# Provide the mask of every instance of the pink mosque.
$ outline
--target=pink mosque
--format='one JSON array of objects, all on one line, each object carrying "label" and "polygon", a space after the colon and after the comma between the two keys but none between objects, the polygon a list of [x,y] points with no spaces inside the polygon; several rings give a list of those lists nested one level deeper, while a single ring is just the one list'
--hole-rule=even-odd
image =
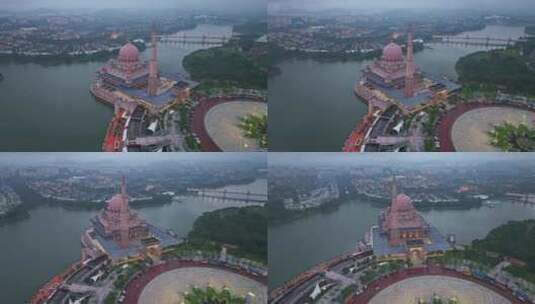
[{"label": "pink mosque", "polygon": [[128,196],[126,192],[126,182],[124,176],[122,180],[120,193],[113,196],[107,203],[106,207],[94,220],[94,226],[97,232],[106,239],[112,240],[118,244],[122,248],[126,248],[131,241],[139,240],[149,236],[149,232],[147,223],[129,209]]},{"label": "pink mosque", "polygon": [[426,260],[427,257],[440,255],[451,248],[445,237],[434,227],[427,222],[414,206],[410,197],[402,193],[398,193],[395,176],[393,178],[392,187],[391,202],[390,206],[379,215],[378,224],[371,229],[371,243],[374,254],[379,260],[410,260],[414,263],[420,263]]},{"label": "pink mosque", "polygon": [[[403,137],[391,137],[386,131],[397,125],[392,125],[398,118],[418,113],[428,107],[436,105],[446,101],[450,93],[460,90],[461,86],[449,80],[443,76],[439,77],[427,75],[414,63],[414,40],[412,27],[409,27],[406,46],[407,52],[405,57],[401,46],[392,41],[385,46],[382,52],[382,56],[374,62],[363,69],[359,80],[354,87],[354,94],[368,105],[368,113],[360,119],[358,123],[344,143],[343,151],[347,152],[380,151],[395,151],[404,146],[410,139]],[[403,123],[398,126],[403,127]]]},{"label": "pink mosque", "polygon": [[363,99],[368,104],[369,110],[368,114],[373,115],[377,110],[384,111],[393,105],[400,109],[403,114],[406,115],[419,111],[428,106],[443,102],[449,93],[458,90],[460,86],[450,81],[444,77],[434,77],[429,75],[425,75],[419,67],[414,63],[414,38],[411,26],[407,33],[406,56],[403,55],[403,51],[401,46],[392,41],[384,47],[382,54],[380,58],[362,70],[362,75],[354,90],[356,95]]},{"label": "pink mosque", "polygon": [[153,32],[151,40],[151,56],[149,61],[142,61],[140,58],[140,53],[138,49],[133,43],[129,42],[120,48],[117,58],[111,59],[102,66],[97,72],[97,76],[95,81],[90,88],[91,93],[97,98],[107,103],[132,110],[128,104],[139,105],[154,112],[160,112],[165,110],[173,104],[183,102],[189,97],[190,88],[196,84],[188,80],[182,75],[170,75],[163,77],[158,70],[158,36]]},{"label": "pink mosque", "polygon": [[153,44],[151,61],[141,61],[138,48],[133,44],[129,42],[120,49],[117,59],[110,59],[97,73],[105,83],[115,86],[123,86],[129,88],[146,88],[148,94],[152,96],[156,95],[159,84],[159,78],[157,64],[157,50],[155,37],[153,34],[152,43]]},{"label": "pink mosque", "polygon": [[[158,68],[158,35],[154,32],[151,37],[151,56],[149,61],[141,61],[139,49],[130,41],[120,48],[117,58],[111,59],[97,71],[95,80],[90,87],[90,92],[98,100],[114,106],[114,115],[108,126],[102,146],[102,150],[106,152],[135,151],[151,151],[158,150],[167,144],[167,137],[160,137],[153,140],[145,140],[152,135],[158,126],[159,114],[165,112],[174,105],[186,102],[190,95],[190,90],[198,84],[186,79],[184,75],[178,74],[160,75]],[[152,123],[151,131],[146,131]]]},{"label": "pink mosque", "polygon": [[128,87],[144,86],[147,82],[149,71],[149,63],[140,61],[139,56],[139,52],[136,46],[131,43],[128,43],[121,48],[117,59],[111,59],[101,68],[100,73],[105,80],[115,85],[124,85]]},{"label": "pink mosque", "polygon": [[398,194],[394,178],[392,193],[392,199],[390,207],[388,207],[384,213],[384,217],[381,222],[382,228],[386,233],[388,238],[388,243],[392,246],[397,246],[401,245],[405,242],[410,241],[421,240],[427,236],[429,228],[422,216],[417,212],[411,200],[407,195],[402,193]]},{"label": "pink mosque", "polygon": [[407,54],[406,59],[403,55],[402,47],[392,41],[384,47],[382,57],[372,64],[365,68],[363,79],[370,83],[383,88],[388,88],[403,89],[406,96],[409,97],[414,96],[415,86],[421,81],[422,75],[419,68],[414,64],[413,55],[413,40],[412,33],[409,31],[407,45]]},{"label": "pink mosque", "polygon": [[82,234],[82,259],[93,259],[103,255],[107,256],[114,262],[122,262],[126,260],[138,258],[149,252],[153,253],[159,253],[165,247],[177,244],[178,240],[174,236],[147,222],[141,218],[129,208],[129,199],[126,189],[126,180],[123,176],[121,183],[120,192],[107,201],[106,206],[103,210],[90,221],[90,227]]}]

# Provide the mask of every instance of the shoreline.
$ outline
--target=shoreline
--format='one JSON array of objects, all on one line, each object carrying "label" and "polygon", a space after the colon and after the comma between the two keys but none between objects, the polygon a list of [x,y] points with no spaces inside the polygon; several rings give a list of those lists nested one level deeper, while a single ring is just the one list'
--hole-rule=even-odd
[{"label": "shoreline", "polygon": [[[325,203],[318,207],[301,210],[291,210],[285,209],[282,213],[279,211],[274,211],[278,213],[271,217],[271,222],[275,225],[284,225],[311,215],[314,215],[322,213],[330,213],[335,211],[344,204],[355,203],[355,200],[367,200],[360,203],[367,203],[373,206],[384,207],[389,204],[389,198],[379,198],[365,195],[365,194],[356,193],[343,198],[338,198]],[[481,208],[483,205],[483,200],[474,199],[466,204],[467,199],[463,199],[458,202],[445,205],[440,203],[430,203],[429,201],[415,202],[414,203],[418,211],[443,210],[466,210],[474,208]]]},{"label": "shoreline", "polygon": [[[50,198],[44,197],[40,194],[26,185],[24,185],[24,190],[19,190],[24,198],[21,198],[22,204],[18,206],[11,212],[4,216],[0,217],[0,227],[4,225],[17,222],[26,219],[30,217],[30,211],[34,208],[38,208],[44,206],[65,208],[66,210],[81,211],[89,211],[100,210],[106,205],[107,201],[95,202],[79,200],[62,200],[54,198]],[[172,196],[159,194],[146,199],[134,200],[131,197],[130,204],[133,209],[141,209],[155,207],[159,207],[175,203]],[[215,189],[224,187],[248,185],[264,178],[244,178],[241,182],[227,183],[214,183],[208,188]],[[175,196],[187,194],[188,190],[183,190],[175,193]],[[22,187],[20,184],[16,187]]]}]

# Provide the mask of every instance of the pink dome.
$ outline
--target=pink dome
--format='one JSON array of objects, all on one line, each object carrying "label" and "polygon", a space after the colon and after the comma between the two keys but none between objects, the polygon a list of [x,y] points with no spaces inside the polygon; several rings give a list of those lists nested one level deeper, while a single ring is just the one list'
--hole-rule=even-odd
[{"label": "pink dome", "polygon": [[108,201],[107,208],[109,210],[118,211],[122,209],[123,203],[123,197],[119,194],[118,194],[114,196]]},{"label": "pink dome", "polygon": [[131,43],[128,43],[122,47],[119,52],[119,58],[118,56],[119,61],[126,62],[134,62],[139,61],[139,52],[136,46]]},{"label": "pink dome", "polygon": [[403,55],[402,48],[394,42],[390,42],[383,50],[383,59],[387,61],[403,61]]},{"label": "pink dome", "polygon": [[406,211],[414,209],[411,200],[407,195],[403,194],[399,194],[394,200],[392,204],[391,210],[396,212],[397,211]]}]

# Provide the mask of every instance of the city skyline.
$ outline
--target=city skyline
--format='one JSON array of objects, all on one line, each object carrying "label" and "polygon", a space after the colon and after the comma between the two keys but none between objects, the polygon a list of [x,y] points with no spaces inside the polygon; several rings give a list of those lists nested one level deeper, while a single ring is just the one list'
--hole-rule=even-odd
[{"label": "city skyline", "polygon": [[179,1],[175,0],[138,0],[134,1],[128,0],[117,0],[113,1],[99,0],[95,0],[88,3],[81,1],[57,0],[1,0],[0,10],[4,9],[20,11],[20,10],[41,9],[57,9],[74,10],[88,9],[92,10],[115,9],[148,9],[152,10],[165,9],[196,10],[205,10],[217,12],[218,11],[228,13],[259,13],[265,10],[265,0],[183,0]]},{"label": "city skyline", "polygon": [[317,12],[324,10],[348,9],[357,11],[359,9],[389,10],[398,9],[443,9],[447,10],[454,9],[474,9],[487,10],[492,9],[517,10],[535,8],[535,3],[529,0],[512,0],[507,2],[507,4],[500,0],[415,0],[411,1],[403,0],[379,0],[371,2],[364,0],[334,0],[330,1],[316,0],[268,0],[268,5],[271,10],[277,11],[286,8],[309,10]]},{"label": "city skyline", "polygon": [[462,166],[466,164],[479,164],[487,162],[492,162],[509,161],[518,163],[535,161],[531,153],[506,154],[504,153],[469,153],[465,152],[447,153],[389,153],[386,156],[381,153],[344,153],[340,152],[308,153],[291,153],[279,152],[277,153],[271,153],[268,162],[271,165],[300,165],[309,166],[314,163],[321,165],[341,165],[346,164],[355,166],[360,164],[368,166],[376,165],[409,164],[416,164],[433,163],[437,166],[446,166],[455,165]]},{"label": "city skyline", "polygon": [[103,165],[114,164],[117,166],[128,165],[150,165],[151,163],[168,162],[178,162],[191,163],[207,161],[212,162],[246,162],[261,163],[266,161],[264,153],[227,153],[223,154],[219,153],[165,153],[149,157],[144,153],[103,153],[81,152],[64,152],[60,153],[52,152],[35,152],[15,153],[5,152],[0,154],[0,166],[20,166],[43,165],[66,165],[99,163]]}]

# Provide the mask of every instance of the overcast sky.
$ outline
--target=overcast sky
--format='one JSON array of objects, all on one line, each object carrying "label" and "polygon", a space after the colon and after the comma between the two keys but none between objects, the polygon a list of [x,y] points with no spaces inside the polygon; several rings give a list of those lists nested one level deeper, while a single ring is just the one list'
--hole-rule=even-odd
[{"label": "overcast sky", "polygon": [[366,166],[371,165],[387,165],[391,166],[398,165],[417,165],[420,163],[432,164],[438,166],[459,165],[463,166],[467,164],[483,163],[491,161],[515,161],[513,162],[522,161],[528,164],[533,164],[535,160],[535,153],[270,153],[268,160],[268,165],[305,165],[316,164],[321,165],[325,164],[342,165],[355,165],[362,164]]},{"label": "overcast sky", "polygon": [[19,165],[70,165],[94,163],[106,165],[114,164],[141,165],[149,165],[155,162],[166,162],[181,161],[191,163],[220,162],[225,162],[229,161],[236,162],[251,162],[266,163],[266,153],[103,153],[99,152],[95,153],[42,153],[0,153],[0,171],[2,166]]},{"label": "overcast sky", "polygon": [[312,10],[344,8],[347,9],[383,9],[412,8],[470,8],[493,9],[499,8],[506,9],[535,9],[535,0],[268,0],[270,9],[279,9],[285,7],[299,8]]},{"label": "overcast sky", "polygon": [[74,9],[87,8],[98,9],[121,8],[147,8],[156,9],[169,8],[190,10],[191,9],[200,9],[223,10],[228,11],[232,10],[236,12],[245,11],[265,11],[266,7],[266,0],[0,0],[0,9],[27,9],[40,8],[63,9]]}]

